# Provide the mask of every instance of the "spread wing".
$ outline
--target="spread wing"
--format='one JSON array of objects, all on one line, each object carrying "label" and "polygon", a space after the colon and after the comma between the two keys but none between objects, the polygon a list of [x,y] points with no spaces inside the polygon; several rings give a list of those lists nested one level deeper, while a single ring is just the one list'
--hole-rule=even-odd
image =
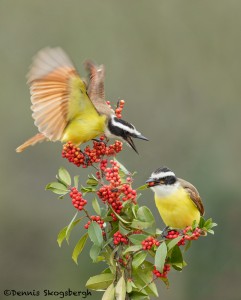
[{"label": "spread wing", "polygon": [[201,215],[204,215],[204,207],[200,196],[197,190],[192,184],[187,181],[183,180],[185,179],[178,178],[178,180],[181,184],[181,185],[186,191],[189,195],[191,199],[200,212]]},{"label": "spread wing", "polygon": [[98,65],[94,64],[92,61],[88,60],[85,63],[85,67],[89,74],[88,93],[89,96],[91,100],[100,114],[105,114],[107,115],[114,114],[114,111],[106,104],[105,93],[104,83],[105,75],[105,70],[104,65]]},{"label": "spread wing", "polygon": [[61,139],[64,130],[69,121],[77,115],[81,115],[84,110],[89,109],[97,112],[93,104],[86,93],[86,88],[84,83],[81,79],[71,61],[65,52],[61,48],[57,47],[58,48],[45,48],[39,51],[33,60],[33,62],[28,75],[28,82],[30,86],[31,99],[34,122],[40,132],[50,140],[55,141]]}]

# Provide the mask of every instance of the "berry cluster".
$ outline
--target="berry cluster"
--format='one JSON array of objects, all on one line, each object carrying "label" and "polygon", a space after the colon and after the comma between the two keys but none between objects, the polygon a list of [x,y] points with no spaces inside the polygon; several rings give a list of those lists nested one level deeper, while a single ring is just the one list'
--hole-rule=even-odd
[{"label": "berry cluster", "polygon": [[[111,184],[107,185],[103,185],[99,190],[97,194],[102,201],[111,205],[115,212],[119,214],[122,209],[122,201],[130,200],[134,203],[136,203],[136,199],[137,193],[136,191],[132,189],[129,183],[122,184],[121,178],[119,172],[120,167],[117,162],[112,160],[110,161],[111,167],[107,167],[107,160],[102,160],[100,164],[100,168],[101,172],[105,175],[105,179]],[[101,175],[99,171],[95,174],[100,180]],[[115,216],[112,216],[113,220],[116,220]],[[122,193],[125,195],[121,198]]]},{"label": "berry cluster", "polygon": [[133,190],[129,184],[123,184],[121,189],[122,193],[126,194],[124,195],[126,196],[122,198],[123,201],[132,200],[133,203],[136,204],[136,200],[137,194],[136,190]]},{"label": "berry cluster", "polygon": [[117,118],[122,118],[122,115],[121,115],[125,102],[124,100],[120,100],[119,102],[118,100],[118,105],[116,109],[115,108],[115,113]]},{"label": "berry cluster", "polygon": [[113,240],[114,245],[119,245],[120,243],[127,244],[128,244],[128,240],[129,241],[127,237],[123,235],[118,231],[114,234],[114,242]]},{"label": "berry cluster", "polygon": [[71,191],[70,194],[69,194],[72,199],[72,203],[75,208],[81,211],[87,203],[87,201],[82,197],[82,193],[78,191],[74,186],[72,189],[71,187]]},{"label": "berry cluster", "polygon": [[97,194],[101,200],[105,203],[107,202],[107,203],[111,205],[111,206],[117,214],[121,214],[120,213],[122,209],[122,203],[120,200],[120,191],[110,185],[105,185],[101,187],[97,193]]},{"label": "berry cluster", "polygon": [[90,220],[84,225],[85,229],[88,229],[90,224],[91,224],[92,220],[93,221],[99,224],[99,225],[102,230],[104,226],[103,223],[104,225],[104,220],[102,220],[100,216],[91,216],[90,218],[92,219]]},{"label": "berry cluster", "polygon": [[155,239],[151,236],[142,241],[142,249],[145,250],[149,250],[153,247],[155,246],[159,246],[160,244],[160,242]]},{"label": "berry cluster", "polygon": [[105,168],[104,173],[105,171],[105,174],[106,180],[110,182],[113,187],[116,187],[120,185],[121,183],[121,179],[119,173],[119,166],[117,162],[112,160],[110,162],[112,166],[111,168]]},{"label": "berry cluster", "polygon": [[117,221],[118,219],[114,213],[109,214],[111,215],[113,222]]},{"label": "berry cluster", "polygon": [[[183,236],[181,240],[179,241],[177,245],[179,246],[181,245],[185,245],[185,241],[188,240],[197,240],[200,236],[202,232],[203,231],[199,228],[198,227],[193,230],[191,226],[187,226],[182,232]],[[175,230],[168,231],[168,234],[166,236],[167,239],[172,239],[177,238],[180,234],[179,232]]]},{"label": "berry cluster", "polygon": [[167,274],[170,270],[171,266],[169,264],[165,264],[163,270],[163,272],[162,273],[156,269],[156,266],[154,266],[153,275],[154,273],[156,277],[167,278]]},{"label": "berry cluster", "polygon": [[85,168],[93,164],[94,163],[100,162],[101,158],[105,155],[110,156],[114,155],[122,150],[122,146],[123,146],[122,142],[118,141],[115,141],[115,143],[111,145],[107,146],[106,145],[103,141],[105,137],[100,137],[101,142],[93,141],[93,148],[89,148],[91,147],[89,146],[86,147],[83,152],[71,142],[70,141],[63,146],[62,155],[62,157],[68,159],[68,161],[74,164],[79,167],[81,166]]}]

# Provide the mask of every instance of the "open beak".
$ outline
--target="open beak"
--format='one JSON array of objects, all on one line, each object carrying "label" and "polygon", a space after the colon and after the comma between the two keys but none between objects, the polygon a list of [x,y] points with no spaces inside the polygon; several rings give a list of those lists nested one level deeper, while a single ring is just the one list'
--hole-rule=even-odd
[{"label": "open beak", "polygon": [[148,141],[150,140],[148,139],[144,136],[140,134],[140,135],[135,136],[135,138],[136,138]]},{"label": "open beak", "polygon": [[138,154],[139,154],[135,145],[131,137],[129,136],[128,135],[126,139],[125,139],[128,145]]},{"label": "open beak", "polygon": [[147,187],[151,187],[155,186],[159,184],[159,181],[156,180],[150,177],[148,180],[146,180]]}]

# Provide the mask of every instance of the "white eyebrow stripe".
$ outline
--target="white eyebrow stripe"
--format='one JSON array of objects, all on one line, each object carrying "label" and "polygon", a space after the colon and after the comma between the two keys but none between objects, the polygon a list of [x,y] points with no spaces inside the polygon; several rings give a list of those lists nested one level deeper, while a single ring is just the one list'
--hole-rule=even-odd
[{"label": "white eyebrow stripe", "polygon": [[140,135],[140,131],[139,133],[132,124],[130,124],[134,127],[132,128],[131,128],[119,122],[116,122],[114,119],[114,115],[112,118],[112,125],[113,125],[120,128],[133,134],[134,132],[136,135]]},{"label": "white eyebrow stripe", "polygon": [[174,173],[175,172],[169,171],[167,172],[153,173],[152,172],[151,178],[155,179],[159,179],[164,178],[168,176],[172,176],[176,177]]}]

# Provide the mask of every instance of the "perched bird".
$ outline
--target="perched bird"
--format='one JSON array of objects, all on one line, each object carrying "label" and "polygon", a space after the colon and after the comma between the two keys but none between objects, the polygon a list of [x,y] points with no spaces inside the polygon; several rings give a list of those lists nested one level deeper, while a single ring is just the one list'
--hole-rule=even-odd
[{"label": "perched bird", "polygon": [[16,149],[17,152],[21,152],[28,147],[44,140],[65,142],[70,141],[77,146],[90,140],[104,133],[108,137],[118,138],[124,141],[137,152],[132,138],[137,138],[147,140],[141,133],[137,131],[133,125],[121,119],[116,118],[114,112],[106,103],[104,92],[104,65],[96,66],[91,61],[86,62],[86,67],[89,72],[90,81],[89,79],[88,92],[85,82],[81,79],[71,61],[67,55],[60,47],[55,48],[47,48],[40,50],[34,58],[28,76],[28,83],[30,87],[31,98],[34,123],[37,127],[39,132]]},{"label": "perched bird", "polygon": [[161,167],[152,173],[150,178],[146,182],[150,188],[154,191],[155,195],[155,202],[159,212],[166,226],[174,228],[183,229],[188,226],[191,226],[194,221],[199,222],[200,218],[204,213],[204,207],[202,201],[196,188],[190,183],[182,179],[176,177],[173,171],[172,171],[166,167]]}]

